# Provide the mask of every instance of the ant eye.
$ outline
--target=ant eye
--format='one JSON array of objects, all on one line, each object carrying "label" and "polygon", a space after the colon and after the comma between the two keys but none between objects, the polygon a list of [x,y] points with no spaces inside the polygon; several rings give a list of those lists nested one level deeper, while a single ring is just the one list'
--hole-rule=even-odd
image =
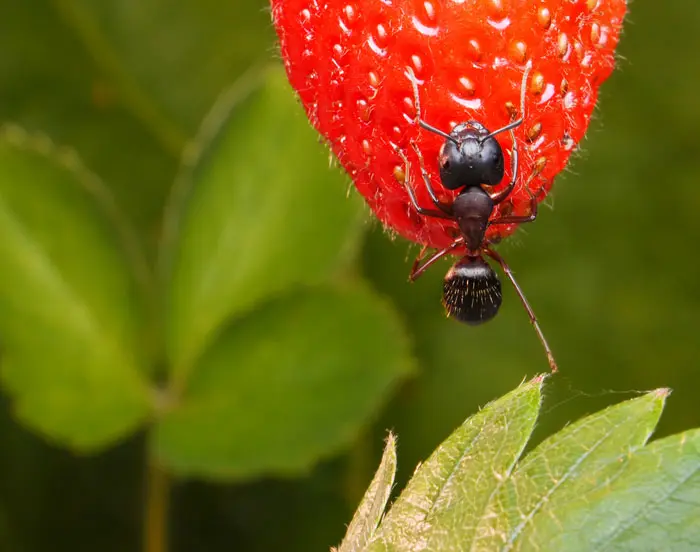
[{"label": "ant eye", "polygon": [[479,169],[480,175],[482,179],[480,182],[486,185],[496,185],[504,178],[504,157],[500,145],[495,138],[491,137],[483,143],[478,162],[476,165]]},{"label": "ant eye", "polygon": [[455,190],[465,186],[463,165],[464,161],[464,156],[459,146],[450,140],[447,140],[442,147],[439,158],[439,165],[441,182],[446,189]]}]

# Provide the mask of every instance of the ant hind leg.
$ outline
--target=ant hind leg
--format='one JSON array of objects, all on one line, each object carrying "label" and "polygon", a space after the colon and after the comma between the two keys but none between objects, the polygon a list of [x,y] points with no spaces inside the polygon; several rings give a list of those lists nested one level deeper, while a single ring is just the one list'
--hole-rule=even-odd
[{"label": "ant hind leg", "polygon": [[425,252],[429,249],[427,246],[423,248],[414,263],[409,277],[410,281],[414,281],[424,273],[431,265],[444,256],[463,244],[464,242],[463,238],[458,238],[448,247],[438,251],[422,263]]},{"label": "ant hind leg", "polygon": [[502,224],[507,224],[526,223],[534,221],[537,217],[538,213],[538,203],[535,195],[529,187],[529,185],[526,185],[526,190],[530,198],[530,213],[527,215],[517,216],[507,216],[501,217],[490,222],[489,225]]},{"label": "ant hind leg", "polygon": [[515,289],[526,311],[542,345],[545,351],[552,374],[558,371],[557,365],[550,347],[540,327],[536,316],[533,310],[516,280],[510,268],[502,257],[495,251],[486,246],[483,250],[485,254],[495,260],[501,267]]}]

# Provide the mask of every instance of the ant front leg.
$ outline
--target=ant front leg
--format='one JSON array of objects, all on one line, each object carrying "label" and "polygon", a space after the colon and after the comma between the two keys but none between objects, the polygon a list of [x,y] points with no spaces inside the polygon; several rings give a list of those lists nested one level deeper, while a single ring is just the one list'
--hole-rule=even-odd
[{"label": "ant front leg", "polygon": [[438,260],[464,243],[464,238],[459,238],[448,247],[435,253],[429,258],[425,262],[421,262],[428,248],[427,246],[423,248],[414,263],[408,279],[412,282],[422,275],[428,268]]},{"label": "ant front leg", "polygon": [[[511,160],[511,169],[512,177],[507,187],[495,194],[489,194],[494,204],[497,205],[506,199],[512,192],[516,183],[518,175],[518,152],[516,139],[512,127],[509,131],[512,139]],[[515,123],[522,124],[522,119],[521,119]]]},{"label": "ant front leg", "polygon": [[530,212],[528,215],[516,216],[507,216],[501,217],[490,222],[489,225],[502,224],[509,224],[526,223],[534,221],[537,217],[538,213],[538,205],[536,197],[532,192],[529,187],[525,187],[530,199]]},{"label": "ant front leg", "polygon": [[450,205],[440,201],[432,186],[429,175],[426,169],[423,154],[413,141],[411,144],[418,158],[422,176],[426,187],[431,199],[437,208],[448,216],[447,218],[453,218],[452,209]]},{"label": "ant front leg", "polygon": [[[409,67],[407,70],[407,74],[412,85],[414,96],[414,104],[416,112],[415,121],[420,127],[456,143],[454,137],[422,120],[420,100],[416,78],[413,70]],[[418,158],[422,176],[431,199],[436,207],[444,213],[452,217],[452,211],[451,206],[439,200],[431,184],[429,175],[425,167],[424,156],[413,140],[411,144]]]},{"label": "ant front leg", "polygon": [[[436,210],[423,208],[419,204],[413,188],[410,183],[410,170],[408,160],[404,153],[398,148],[398,147],[394,147],[395,151],[402,159],[405,167],[404,174],[404,186],[408,194],[414,209],[420,214],[424,216],[453,220],[453,217],[447,212],[443,210]],[[425,182],[429,185],[429,180]],[[433,189],[429,187],[429,192]]]},{"label": "ant front leg", "polygon": [[529,61],[524,72],[521,86],[520,107],[520,117],[506,126],[491,133],[487,137],[482,139],[483,140],[508,130],[511,136],[512,143],[511,154],[511,171],[512,177],[507,187],[501,191],[490,196],[496,206],[509,196],[513,190],[517,181],[518,171],[518,153],[517,142],[513,130],[518,127],[524,122],[525,114],[525,97],[527,81],[532,65],[531,61]]}]

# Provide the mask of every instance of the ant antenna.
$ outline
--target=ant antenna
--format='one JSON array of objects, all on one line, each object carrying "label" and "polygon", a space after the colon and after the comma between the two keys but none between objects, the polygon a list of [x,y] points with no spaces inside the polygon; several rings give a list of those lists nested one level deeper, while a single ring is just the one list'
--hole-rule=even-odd
[{"label": "ant antenna", "polygon": [[[459,146],[458,140],[453,136],[429,124],[422,120],[418,86],[414,71],[411,67],[406,67],[406,74],[411,82],[413,89],[416,113],[415,121],[419,126],[452,142]],[[511,130],[519,126],[523,123],[525,116],[525,104],[526,86],[528,77],[532,68],[532,61],[528,60],[524,72],[521,86],[520,101],[520,116],[517,120],[512,122],[505,126],[479,138],[479,143],[483,143],[488,139],[493,137],[503,132]]]},{"label": "ant antenna", "polygon": [[419,95],[417,81],[414,73],[412,67],[406,67],[406,74],[411,82],[414,94],[416,113],[415,120],[419,126],[452,142],[457,145],[460,145],[457,139],[449,134],[423,121],[421,117],[421,111]]},{"label": "ant antenna", "polygon": [[523,77],[521,86],[520,103],[520,118],[512,122],[507,125],[480,138],[478,142],[482,143],[488,139],[493,137],[498,134],[515,128],[519,126],[523,123],[525,116],[525,100],[527,80],[532,67],[532,61],[528,59]]}]

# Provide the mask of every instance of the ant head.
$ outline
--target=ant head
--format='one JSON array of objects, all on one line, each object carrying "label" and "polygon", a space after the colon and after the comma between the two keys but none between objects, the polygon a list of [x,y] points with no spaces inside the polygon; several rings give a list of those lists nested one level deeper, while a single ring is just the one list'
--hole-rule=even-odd
[{"label": "ant head", "polygon": [[448,315],[453,316],[460,321],[472,325],[477,325],[492,319],[497,313],[502,302],[501,285],[499,278],[489,264],[481,257],[464,257],[449,270],[445,278],[443,288],[443,303]]},{"label": "ant head", "polygon": [[440,177],[444,187],[451,190],[482,185],[497,185],[504,177],[504,158],[501,146],[492,134],[482,125],[475,121],[470,121],[455,126],[446,139],[440,151],[439,158]]}]

